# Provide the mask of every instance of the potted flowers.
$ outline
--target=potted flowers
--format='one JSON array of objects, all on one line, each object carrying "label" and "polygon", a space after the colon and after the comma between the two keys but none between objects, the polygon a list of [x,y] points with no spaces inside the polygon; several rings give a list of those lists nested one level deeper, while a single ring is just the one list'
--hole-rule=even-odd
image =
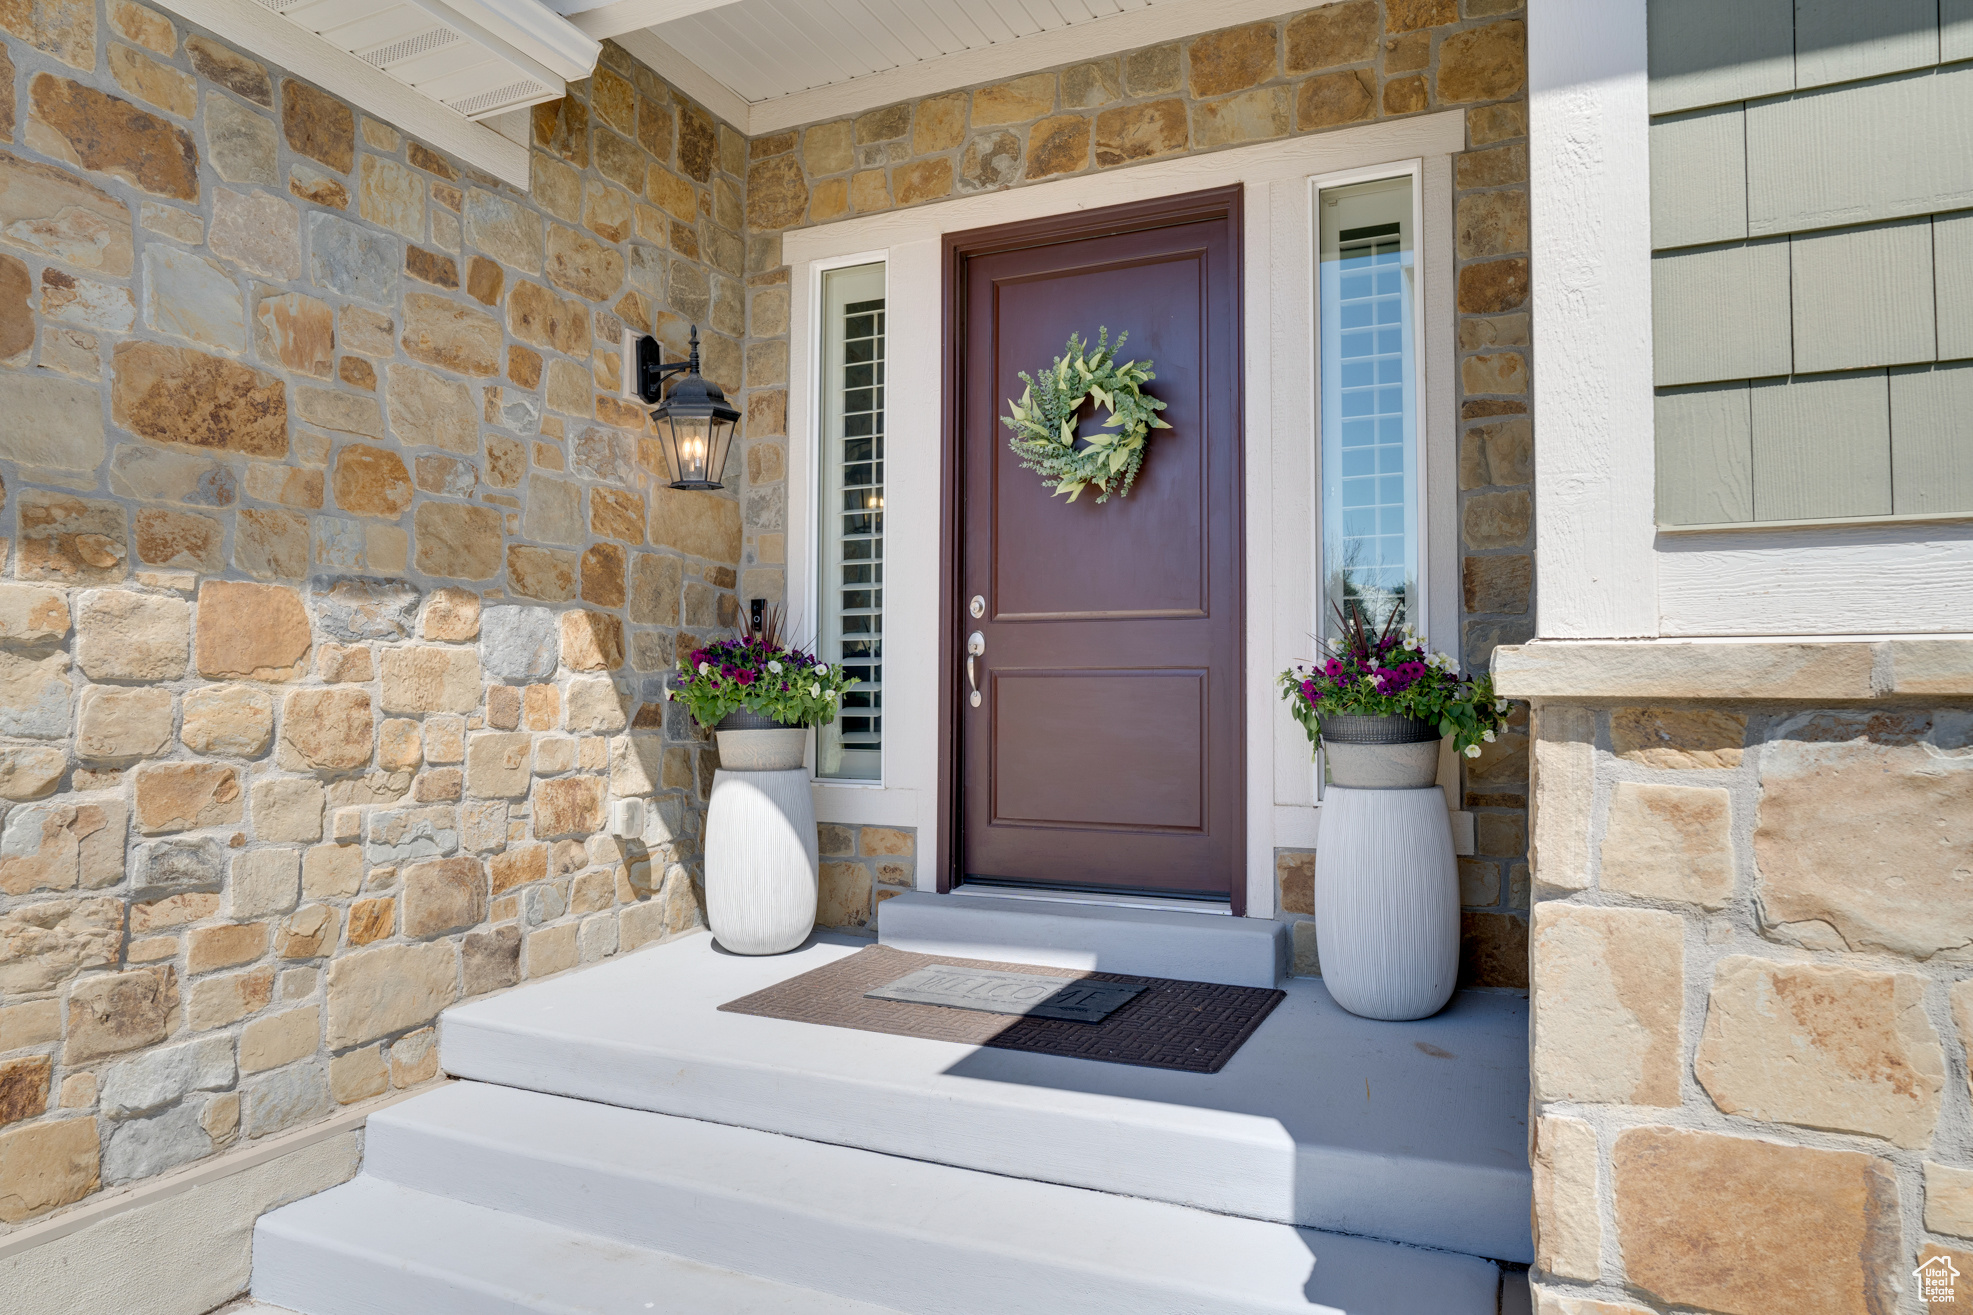
[{"label": "potted flowers", "polygon": [[1354,601],[1348,611],[1336,609],[1343,637],[1325,643],[1329,654],[1319,663],[1283,672],[1280,681],[1294,717],[1327,752],[1330,784],[1349,788],[1397,789],[1430,787],[1436,779],[1440,739],[1453,735],[1455,751],[1477,758],[1481,743],[1494,741],[1508,702],[1494,697],[1489,677],[1460,678],[1455,658],[1428,650],[1409,625],[1396,630],[1396,610],[1379,631],[1372,633]]},{"label": "potted flowers", "polygon": [[705,866],[707,919],[715,938],[726,950],[743,954],[776,954],[802,945],[813,926],[817,908],[819,845],[808,776],[803,764],[808,727],[833,721],[848,677],[804,649],[783,641],[779,611],[771,615],[759,634],[712,642],[681,656],[670,696],[686,705],[700,725],[715,731],[722,765],[715,775],[706,819]]},{"label": "potted flowers", "polygon": [[717,640],[681,656],[671,697],[684,703],[700,725],[714,731],[723,767],[739,770],[786,770],[802,766],[808,728],[833,722],[843,689],[852,683],[839,667],[832,668],[807,651],[783,642],[779,612],[769,614],[758,636]]},{"label": "potted flowers", "polygon": [[1450,735],[1457,752],[1477,758],[1482,743],[1494,740],[1507,707],[1484,676],[1465,680],[1452,657],[1430,651],[1408,626],[1399,631],[1394,617],[1374,632],[1354,603],[1348,612],[1337,610],[1342,632],[1320,663],[1282,673],[1282,692],[1297,720],[1326,754],[1330,787],[1324,796],[1315,869],[1315,907],[1318,956],[1325,987],[1340,1006],[1361,1016],[1395,1021],[1427,1017],[1443,1007],[1457,983],[1460,928],[1458,881],[1445,800],[1435,783],[1441,740]]}]

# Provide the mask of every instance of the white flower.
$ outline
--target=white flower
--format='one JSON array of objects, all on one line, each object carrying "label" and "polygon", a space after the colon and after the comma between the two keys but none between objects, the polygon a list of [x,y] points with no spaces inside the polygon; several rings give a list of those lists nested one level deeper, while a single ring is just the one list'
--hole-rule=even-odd
[{"label": "white flower", "polygon": [[1494,742],[1496,738],[1496,732],[1492,729],[1488,729],[1483,732],[1483,737],[1484,741],[1490,743]]},{"label": "white flower", "polygon": [[1504,698],[1497,698],[1495,702],[1495,710],[1498,712],[1505,712],[1508,708],[1508,701]]},{"label": "white flower", "polygon": [[819,663],[815,668],[815,674],[820,677],[827,677],[829,673],[828,665]]},{"label": "white flower", "polygon": [[782,665],[777,661],[770,660],[767,664],[767,670],[771,673],[779,675],[782,671]]},{"label": "white flower", "polygon": [[702,661],[698,667],[698,671],[701,675],[710,672],[710,663]]},{"label": "white flower", "polygon": [[837,691],[833,690],[828,691],[826,696],[829,700],[833,701],[837,700],[839,696]]},{"label": "white flower", "polygon": [[1477,758],[1481,753],[1481,748],[1477,745],[1471,745],[1464,750],[1464,754],[1469,758]]},{"label": "white flower", "polygon": [[821,687],[819,683],[812,683],[810,689],[811,697],[821,697]]}]

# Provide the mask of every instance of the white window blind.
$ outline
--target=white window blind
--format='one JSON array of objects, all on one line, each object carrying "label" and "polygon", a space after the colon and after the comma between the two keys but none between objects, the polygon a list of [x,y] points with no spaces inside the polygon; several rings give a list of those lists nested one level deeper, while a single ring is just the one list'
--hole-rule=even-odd
[{"label": "white window blind", "polygon": [[881,263],[829,271],[823,274],[819,542],[819,652],[825,661],[840,663],[859,684],[845,692],[837,721],[819,730],[818,771],[825,778],[880,779],[882,740],[885,387],[885,268]]}]

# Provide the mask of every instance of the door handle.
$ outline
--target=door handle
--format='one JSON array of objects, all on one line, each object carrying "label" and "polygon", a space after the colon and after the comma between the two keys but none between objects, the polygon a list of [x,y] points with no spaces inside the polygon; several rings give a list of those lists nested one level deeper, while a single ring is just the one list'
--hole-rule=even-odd
[{"label": "door handle", "polygon": [[967,641],[966,673],[970,689],[970,705],[976,708],[982,705],[982,697],[978,685],[976,671],[976,659],[985,653],[985,642],[982,632],[974,631]]}]

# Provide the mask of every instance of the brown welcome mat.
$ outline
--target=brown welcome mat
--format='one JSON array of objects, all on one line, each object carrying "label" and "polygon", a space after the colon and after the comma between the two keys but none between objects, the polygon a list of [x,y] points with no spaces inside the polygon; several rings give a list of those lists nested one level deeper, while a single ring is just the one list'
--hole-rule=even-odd
[{"label": "brown welcome mat", "polygon": [[[722,1011],[997,1048],[1207,1074],[1218,1072],[1286,995],[1282,990],[1244,987],[915,954],[877,945],[718,1007]],[[1144,988],[1136,996],[1097,1023],[991,1013],[940,1005],[866,998],[864,993],[932,964],[1112,982]]]}]

